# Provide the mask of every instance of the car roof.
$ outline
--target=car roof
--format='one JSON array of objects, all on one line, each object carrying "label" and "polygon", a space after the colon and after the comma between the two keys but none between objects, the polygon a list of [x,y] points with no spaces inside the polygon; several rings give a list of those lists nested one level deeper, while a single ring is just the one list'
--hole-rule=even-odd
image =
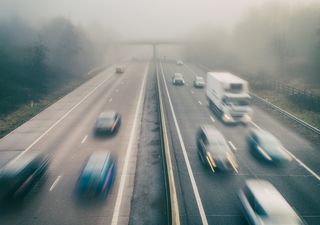
[{"label": "car roof", "polygon": [[84,168],[83,172],[86,173],[97,174],[101,172],[105,167],[105,166],[109,161],[109,160],[111,153],[109,152],[100,151],[96,151],[90,156],[85,167]]},{"label": "car roof", "polygon": [[29,154],[22,156],[24,157],[16,158],[8,162],[2,169],[2,171],[5,171],[5,173],[13,173],[11,174],[17,173],[23,169],[29,164],[38,159],[40,159],[44,157],[42,154],[36,153],[29,153]]},{"label": "car roof", "polygon": [[202,126],[201,127],[201,128],[208,138],[208,141],[211,142],[216,142],[216,140],[221,140],[225,142],[225,138],[220,131],[217,130],[214,126],[210,125],[204,125]]},{"label": "car roof", "polygon": [[287,215],[289,214],[296,215],[296,214],[292,208],[276,188],[269,182],[265,180],[253,179],[246,181],[246,185],[251,191],[255,198],[259,203],[266,213],[270,215],[274,214],[279,215],[285,214]]},{"label": "car roof", "polygon": [[279,142],[279,141],[274,135],[267,131],[262,129],[252,129],[251,131],[260,139],[264,140],[268,140],[272,141]]},{"label": "car roof", "polygon": [[107,111],[100,113],[99,118],[111,118],[115,117],[116,113],[117,112],[111,111]]}]

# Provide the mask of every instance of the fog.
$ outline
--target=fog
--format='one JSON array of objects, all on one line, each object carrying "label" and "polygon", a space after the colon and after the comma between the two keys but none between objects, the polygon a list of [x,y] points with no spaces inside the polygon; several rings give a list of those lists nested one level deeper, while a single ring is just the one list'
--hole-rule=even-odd
[{"label": "fog", "polygon": [[[30,0],[26,1],[22,0],[1,0],[0,17],[7,17],[13,15],[18,15],[26,19],[35,23],[40,23],[55,17],[64,17],[69,19],[76,24],[86,26],[92,26],[92,24],[98,24],[102,27],[111,29],[121,36],[128,38],[155,38],[185,36],[192,28],[204,25],[217,25],[230,28],[252,7],[258,7],[271,0],[227,0],[223,1],[217,0],[136,0],[57,0],[54,1],[50,0]],[[289,7],[293,5],[306,5],[316,1],[314,0],[282,0],[280,1]]]},{"label": "fog", "polygon": [[[48,68],[52,69],[50,77],[64,70],[64,74],[78,74],[100,64],[125,57],[127,50],[109,45],[115,40],[181,40],[189,44],[185,50],[188,58],[217,68],[255,75],[262,74],[285,77],[289,75],[299,78],[303,77],[310,81],[318,81],[318,64],[320,40],[319,38],[320,20],[319,0],[285,0],[279,1],[257,0],[199,0],[90,0],[57,0],[53,1],[33,0],[0,0],[1,46],[1,54],[8,54],[4,58],[21,61],[30,46],[43,46],[43,59],[39,60]],[[7,57],[17,51],[21,53],[19,57]]]}]

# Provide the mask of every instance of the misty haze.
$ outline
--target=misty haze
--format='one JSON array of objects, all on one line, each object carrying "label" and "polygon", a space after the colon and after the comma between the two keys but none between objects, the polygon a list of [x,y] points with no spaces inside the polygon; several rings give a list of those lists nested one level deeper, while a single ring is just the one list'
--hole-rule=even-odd
[{"label": "misty haze", "polygon": [[244,224],[303,225],[320,225],[320,151],[320,0],[227,0],[223,1],[211,0],[91,0],[0,0],[0,224],[7,225],[96,225],[100,224],[121,225],[163,224],[182,225],[240,225]]}]

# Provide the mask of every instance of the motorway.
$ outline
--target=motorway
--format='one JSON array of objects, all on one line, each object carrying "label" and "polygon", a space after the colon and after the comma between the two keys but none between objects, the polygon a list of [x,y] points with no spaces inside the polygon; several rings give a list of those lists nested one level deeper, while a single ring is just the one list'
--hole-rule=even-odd
[{"label": "motorway", "polygon": [[[174,60],[167,60],[158,63],[159,71],[158,76],[160,80],[162,93],[167,116],[175,167],[176,186],[178,191],[179,207],[181,224],[199,224],[232,225],[247,224],[242,214],[239,200],[237,196],[239,189],[243,186],[246,179],[254,178],[265,179],[273,184],[309,225],[320,225],[320,182],[319,177],[320,169],[319,165],[320,159],[318,149],[306,140],[260,109],[254,106],[252,122],[247,126],[226,126],[219,121],[214,114],[210,112],[205,94],[205,89],[196,89],[191,85],[196,74],[205,78],[206,71],[193,64],[177,65]],[[203,167],[197,153],[195,134],[201,124],[212,124],[223,133],[238,159],[239,165],[239,173],[229,174],[229,175],[218,172],[214,174],[207,169]],[[251,155],[245,139],[250,126],[267,129],[280,139],[286,148],[291,152],[295,159],[287,166],[277,167],[263,163]],[[184,86],[172,86],[172,77],[175,72],[182,73],[186,82]]]},{"label": "motorway", "polygon": [[[160,152],[159,129],[154,68],[150,61],[127,62],[124,74],[115,74],[115,66],[109,67],[70,93],[0,140],[0,167],[13,157],[22,157],[32,152],[46,152],[52,157],[47,177],[43,177],[22,202],[16,203],[5,202],[0,205],[0,225],[60,225],[75,224],[79,225],[108,224],[114,225],[131,224],[166,224],[164,189],[163,180],[162,156]],[[242,214],[237,194],[247,178],[259,178],[269,180],[284,196],[309,225],[320,225],[320,156],[317,147],[253,104],[253,121],[247,126],[224,126],[209,109],[204,89],[195,89],[192,85],[195,74],[205,77],[206,71],[197,65],[190,63],[179,66],[172,60],[158,61],[156,66],[167,120],[167,127],[169,138],[181,224],[194,225],[200,224],[229,225],[247,224]],[[88,156],[96,150],[111,150],[117,155],[117,172],[115,184],[105,201],[81,201],[74,195],[75,185],[83,164]],[[197,153],[195,134],[201,124],[212,124],[223,133],[236,155],[239,162],[239,172],[231,174],[213,173],[203,167]],[[294,158],[288,166],[276,167],[260,162],[250,154],[245,138],[250,127],[260,127],[268,130],[278,137]],[[122,115],[122,124],[116,136],[104,138],[94,136],[94,126],[97,116],[104,110],[116,110]],[[186,82],[185,86],[173,86],[171,82],[172,75],[177,71],[183,74]]]},{"label": "motorway", "polygon": [[[0,140],[0,156],[2,165],[12,157],[21,157],[35,151],[50,153],[51,161],[47,178],[43,177],[22,202],[16,203],[2,203],[0,210],[0,224],[5,225],[54,224],[58,225],[71,224],[83,225],[102,224],[128,224],[130,212],[130,205],[136,165],[137,141],[140,133],[142,109],[144,98],[146,81],[149,66],[149,62],[129,62],[123,74],[115,74],[115,66],[111,66],[64,97],[29,121]],[[95,150],[109,150],[114,152],[117,157],[117,172],[115,184],[105,201],[91,201],[79,200],[74,193],[76,182],[86,158]],[[94,135],[94,127],[97,116],[104,110],[116,110],[122,115],[122,126],[115,137],[99,138]]]}]

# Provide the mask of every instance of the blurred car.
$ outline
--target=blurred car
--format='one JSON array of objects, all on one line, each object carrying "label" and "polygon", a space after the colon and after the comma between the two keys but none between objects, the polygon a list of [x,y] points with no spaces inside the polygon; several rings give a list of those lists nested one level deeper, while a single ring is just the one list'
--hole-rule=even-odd
[{"label": "blurred car", "polygon": [[31,153],[12,160],[2,167],[0,171],[0,194],[1,198],[21,198],[25,196],[42,176],[46,173],[49,162],[48,157],[42,154],[36,153]]},{"label": "blurred car", "polygon": [[256,180],[252,179],[246,181],[244,188],[239,191],[239,196],[242,206],[243,211],[247,220],[249,224],[256,225],[303,225],[304,223],[275,187],[267,181],[263,180]]},{"label": "blurred car", "polygon": [[175,85],[184,85],[185,82],[182,74],[180,73],[175,73],[172,79],[172,83]]},{"label": "blurred car", "polygon": [[120,74],[124,72],[124,71],[123,67],[118,66],[117,68],[116,66],[116,73]]},{"label": "blurred car", "polygon": [[205,86],[205,82],[203,78],[204,77],[196,76],[193,82],[194,87],[199,88],[203,88]]},{"label": "blurred car", "polygon": [[247,140],[252,152],[258,154],[261,156],[261,157],[270,162],[280,163],[284,162],[288,162],[292,160],[291,156],[288,153],[279,140],[270,133],[264,130],[260,129],[251,129],[248,136]]},{"label": "blurred car", "polygon": [[176,64],[179,65],[183,65],[184,64],[182,60],[178,60]]},{"label": "blurred car", "polygon": [[213,126],[206,125],[200,127],[196,135],[196,139],[198,150],[199,155],[202,163],[210,167],[213,172],[217,169],[225,171],[231,171],[238,172],[238,164],[235,156],[226,141],[223,135]]},{"label": "blurred car", "polygon": [[95,127],[96,133],[101,134],[111,134],[118,130],[119,129],[121,122],[121,117],[119,113],[112,111],[105,111],[107,112],[102,112],[97,119]]},{"label": "blurred car", "polygon": [[92,197],[93,196],[98,196],[105,197],[112,186],[115,178],[116,170],[116,162],[114,156],[110,152],[106,151],[96,151],[90,156],[85,164],[81,173],[78,180],[77,187],[78,193],[82,196]]}]

